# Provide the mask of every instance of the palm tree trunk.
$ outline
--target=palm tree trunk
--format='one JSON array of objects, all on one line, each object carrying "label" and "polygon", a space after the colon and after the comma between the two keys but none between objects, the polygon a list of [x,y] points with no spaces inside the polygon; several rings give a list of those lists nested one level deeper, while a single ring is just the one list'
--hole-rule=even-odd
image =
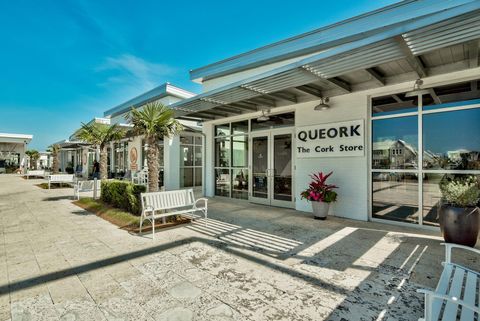
[{"label": "palm tree trunk", "polygon": [[106,144],[105,146],[100,146],[100,176],[101,180],[109,179],[108,178],[108,152]]},{"label": "palm tree trunk", "polygon": [[148,171],[148,192],[157,192],[158,190],[159,181],[158,160],[158,146],[155,137],[151,136],[146,138],[148,145],[147,157]]},{"label": "palm tree trunk", "polygon": [[53,153],[52,170],[53,174],[58,174],[59,170],[59,162],[58,153]]}]

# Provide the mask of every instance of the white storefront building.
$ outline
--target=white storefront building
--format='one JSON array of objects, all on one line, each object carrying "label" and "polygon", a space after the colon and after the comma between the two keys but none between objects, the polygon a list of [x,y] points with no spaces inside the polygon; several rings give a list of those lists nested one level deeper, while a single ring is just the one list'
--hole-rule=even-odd
[{"label": "white storefront building", "polygon": [[[152,100],[158,100],[174,109],[177,117],[191,129],[180,136],[163,142],[163,186],[168,190],[198,185],[206,196],[291,208],[301,211],[311,211],[311,206],[298,195],[308,184],[312,173],[333,171],[331,183],[338,185],[338,200],[331,209],[332,215],[359,220],[378,220],[435,227],[439,224],[436,210],[441,197],[437,182],[445,175],[480,175],[480,69],[479,65],[480,29],[480,1],[464,0],[439,1],[435,0],[414,0],[402,2],[190,71],[191,79],[203,86],[203,93],[196,95],[167,84],[105,112],[104,117],[111,123],[123,123],[125,113]],[[109,161],[111,172],[121,175],[126,170],[141,170],[144,144],[141,137],[132,137],[112,144]]]},{"label": "white storefront building", "polygon": [[23,170],[26,164],[27,158],[25,153],[27,149],[27,145],[30,143],[33,138],[33,135],[22,134],[4,133],[0,133],[0,173],[10,173],[19,169]]},{"label": "white storefront building", "polygon": [[300,198],[299,193],[308,186],[310,173],[334,171],[330,181],[338,186],[339,197],[330,214],[358,220],[385,220],[436,227],[438,221],[436,210],[440,198],[438,183],[443,175],[480,174],[480,105],[479,78],[480,1],[443,1],[405,1],[190,71],[192,80],[203,85],[204,93],[172,105],[180,118],[202,120],[206,146],[204,183],[206,196],[233,198],[269,205],[290,207],[300,211],[311,211],[310,204]]}]

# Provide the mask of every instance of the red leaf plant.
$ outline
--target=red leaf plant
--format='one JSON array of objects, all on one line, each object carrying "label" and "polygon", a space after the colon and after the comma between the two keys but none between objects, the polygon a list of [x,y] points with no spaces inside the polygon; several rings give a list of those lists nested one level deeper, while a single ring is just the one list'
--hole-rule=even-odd
[{"label": "red leaf plant", "polygon": [[337,193],[333,189],[339,188],[335,185],[326,183],[327,179],[334,173],[332,172],[325,175],[322,171],[317,174],[312,174],[309,176],[313,179],[309,184],[308,188],[304,191],[300,193],[302,199],[306,199],[313,202],[323,202],[328,203],[336,201]]}]

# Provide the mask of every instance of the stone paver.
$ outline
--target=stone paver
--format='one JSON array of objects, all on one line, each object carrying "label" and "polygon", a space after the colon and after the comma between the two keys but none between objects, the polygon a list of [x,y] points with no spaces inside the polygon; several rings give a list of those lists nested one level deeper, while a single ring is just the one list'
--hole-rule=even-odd
[{"label": "stone paver", "polygon": [[[212,200],[209,213],[208,227],[202,221],[158,232],[155,241],[149,235],[141,236],[132,235],[71,204],[71,190],[43,190],[33,185],[39,180],[27,181],[15,176],[0,175],[0,320],[202,320],[303,320],[415,320],[422,315],[423,298],[415,292],[418,287],[433,287],[440,276],[443,252],[437,232],[332,218],[326,221],[315,221],[309,215],[289,210],[253,205],[243,202]],[[464,255],[457,259],[479,271],[479,262],[476,258]]]}]

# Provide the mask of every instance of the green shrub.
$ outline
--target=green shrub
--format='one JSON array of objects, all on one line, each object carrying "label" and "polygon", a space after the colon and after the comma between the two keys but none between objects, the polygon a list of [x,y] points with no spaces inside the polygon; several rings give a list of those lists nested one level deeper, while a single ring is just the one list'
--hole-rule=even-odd
[{"label": "green shrub", "polygon": [[146,187],[142,185],[136,185],[130,182],[124,181],[115,180],[109,181],[104,180],[101,184],[101,200],[106,203],[118,208],[123,209],[133,214],[138,215],[141,213],[141,207],[140,194],[146,191]]},{"label": "green shrub", "polygon": [[456,176],[458,177],[446,175],[442,179],[440,183],[440,189],[443,196],[450,205],[461,207],[467,207],[476,206],[480,198],[480,188],[478,180],[475,176]]}]

